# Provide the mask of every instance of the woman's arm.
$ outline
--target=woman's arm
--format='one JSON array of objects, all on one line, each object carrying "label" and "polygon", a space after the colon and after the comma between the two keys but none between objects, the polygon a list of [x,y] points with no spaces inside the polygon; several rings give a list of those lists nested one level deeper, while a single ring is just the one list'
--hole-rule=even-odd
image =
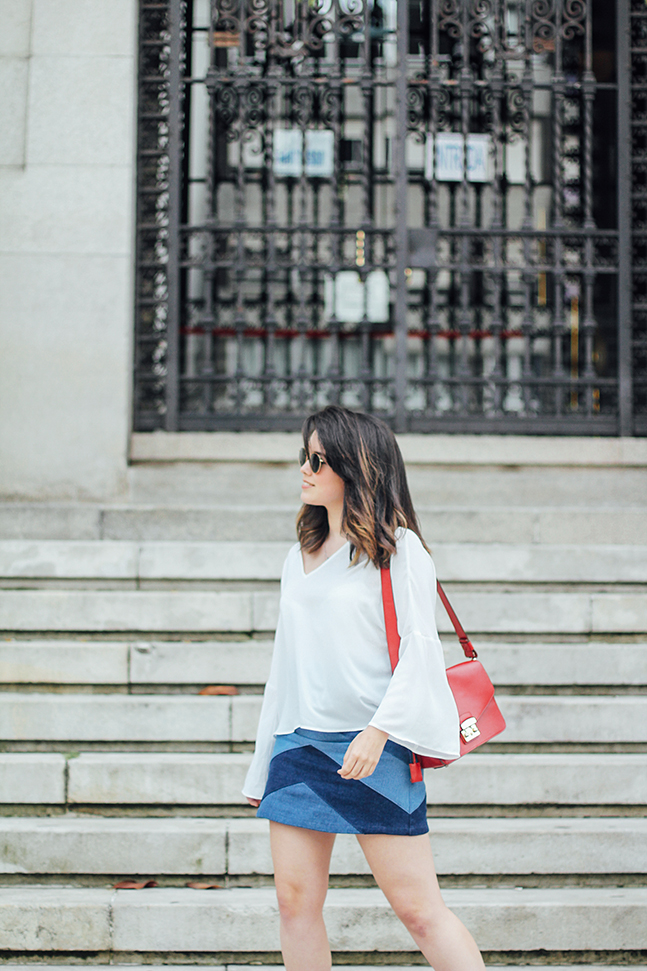
[{"label": "woman's arm", "polygon": [[361,779],[370,776],[376,767],[389,735],[374,726],[370,725],[353,739],[344,756],[342,768],[337,771],[343,779]]},{"label": "woman's arm", "polygon": [[436,577],[433,561],[415,534],[408,530],[398,542],[397,551],[391,562],[391,574],[399,633],[401,637],[399,660],[384,696],[370,724],[388,734],[392,740],[422,755],[444,758],[456,758],[459,753],[459,729],[456,705],[446,677],[444,657],[435,622],[436,592]]}]

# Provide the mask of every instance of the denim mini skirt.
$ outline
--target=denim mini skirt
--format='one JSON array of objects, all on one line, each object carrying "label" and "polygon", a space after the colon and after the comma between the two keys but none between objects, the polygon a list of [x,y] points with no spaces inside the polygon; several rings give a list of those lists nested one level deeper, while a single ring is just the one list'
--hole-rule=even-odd
[{"label": "denim mini skirt", "polygon": [[411,783],[409,768],[410,751],[388,739],[375,771],[369,777],[360,780],[344,779],[338,775],[347,747],[358,732],[327,733],[298,728],[294,732],[276,736],[266,788],[256,815],[288,825],[331,833],[411,835],[428,833],[425,785],[423,781]]}]

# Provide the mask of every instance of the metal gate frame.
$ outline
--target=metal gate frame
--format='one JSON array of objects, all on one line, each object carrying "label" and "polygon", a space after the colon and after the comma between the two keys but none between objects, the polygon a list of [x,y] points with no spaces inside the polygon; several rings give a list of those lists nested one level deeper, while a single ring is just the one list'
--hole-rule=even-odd
[{"label": "metal gate frame", "polygon": [[[408,178],[406,160],[408,78],[406,68],[409,31],[409,3],[397,3],[398,60],[401,67],[397,79],[398,127],[395,157],[396,201],[397,219],[395,235],[395,410],[391,420],[396,430],[463,431],[475,432],[630,435],[647,433],[647,415],[638,413],[634,396],[633,371],[636,342],[632,330],[632,175],[635,183],[637,175],[632,170],[632,89],[631,66],[634,49],[630,34],[633,18],[644,14],[630,9],[631,0],[616,0],[618,192],[618,230],[606,234],[617,237],[618,279],[618,366],[617,373],[618,405],[616,417],[598,418],[587,428],[568,419],[537,417],[527,421],[489,421],[476,415],[458,418],[450,415],[424,423],[424,427],[416,428],[406,410],[407,368],[407,306],[406,275],[411,263],[410,238],[406,222]],[[138,290],[138,313],[142,304],[165,304],[166,321],[163,353],[158,353],[155,377],[146,376],[136,352],[136,379],[155,380],[163,393],[164,406],[155,414],[136,413],[135,426],[143,431],[162,427],[171,432],[191,427],[212,427],[207,420],[202,426],[184,422],[180,410],[180,322],[182,314],[182,212],[184,187],[183,120],[185,85],[183,74],[185,50],[184,26],[188,0],[167,0],[163,4],[141,0],[142,8],[166,8],[168,19],[166,72],[155,80],[164,86],[167,94],[165,116],[168,132],[166,147],[150,154],[164,155],[167,160],[166,183],[160,191],[167,194],[165,241],[166,253],[157,270],[165,277],[165,296],[141,300],[142,290]],[[139,216],[140,232],[152,228]],[[138,262],[141,267],[143,246],[139,243]],[[590,14],[593,0],[583,0]]]},{"label": "metal gate frame", "polygon": [[624,436],[633,436],[633,384],[631,290],[632,283],[631,264],[632,249],[631,236],[631,82],[629,0],[616,0],[616,44],[618,72],[617,80],[618,144],[618,252],[618,425],[617,435]]}]

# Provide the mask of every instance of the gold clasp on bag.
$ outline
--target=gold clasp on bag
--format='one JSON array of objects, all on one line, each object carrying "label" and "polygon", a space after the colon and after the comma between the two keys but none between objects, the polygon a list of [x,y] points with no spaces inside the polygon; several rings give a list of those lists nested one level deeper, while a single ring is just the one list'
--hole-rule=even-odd
[{"label": "gold clasp on bag", "polygon": [[475,717],[470,717],[460,724],[461,735],[466,743],[477,737],[481,734],[477,726],[477,722]]}]

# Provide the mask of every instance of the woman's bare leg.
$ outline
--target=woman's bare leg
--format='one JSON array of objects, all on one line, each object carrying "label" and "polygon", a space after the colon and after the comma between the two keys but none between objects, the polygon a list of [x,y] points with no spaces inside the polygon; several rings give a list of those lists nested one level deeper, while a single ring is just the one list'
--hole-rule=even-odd
[{"label": "woman's bare leg", "polygon": [[362,835],[357,837],[376,880],[396,914],[405,925],[425,957],[436,971],[484,971],[484,965],[479,951],[471,935],[462,923],[446,906],[441,896],[435,871],[429,838],[425,835],[411,836],[375,835]]},{"label": "woman's bare leg", "polygon": [[330,859],[336,835],[286,825],[270,821],[270,835],[276,887],[280,916],[281,945],[286,971],[331,971],[331,955],[322,913],[328,886]]}]

